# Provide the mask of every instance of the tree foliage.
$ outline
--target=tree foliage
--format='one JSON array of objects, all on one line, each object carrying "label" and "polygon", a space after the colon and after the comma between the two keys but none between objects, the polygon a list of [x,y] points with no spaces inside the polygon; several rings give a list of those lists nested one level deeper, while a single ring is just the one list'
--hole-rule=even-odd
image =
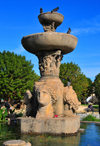
[{"label": "tree foliage", "polygon": [[35,81],[39,79],[39,76],[35,74],[34,70],[33,69],[33,64],[32,66],[31,61],[26,61],[25,57],[20,55],[19,56],[13,53],[7,52],[3,51],[5,52],[0,53],[0,98],[6,99],[6,100],[10,98],[11,99],[22,99],[23,97],[23,95],[27,89],[33,90],[33,85]]},{"label": "tree foliage", "polygon": [[85,100],[85,99],[88,95],[89,90],[88,86],[89,88],[89,82],[85,75],[82,73],[80,67],[78,65],[71,62],[72,63],[67,63],[61,64],[60,69],[60,78],[64,84],[64,86],[67,86],[67,83],[69,79],[71,82],[71,84],[76,92],[78,97],[80,101]]},{"label": "tree foliage", "polygon": [[94,84],[95,88],[95,92],[96,96],[99,100],[100,102],[100,73],[95,77]]}]

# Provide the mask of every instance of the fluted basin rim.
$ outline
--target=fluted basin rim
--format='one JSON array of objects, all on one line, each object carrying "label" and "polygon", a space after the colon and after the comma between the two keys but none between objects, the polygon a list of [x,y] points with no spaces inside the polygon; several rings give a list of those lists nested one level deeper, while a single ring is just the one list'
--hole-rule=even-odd
[{"label": "fluted basin rim", "polygon": [[39,51],[44,51],[57,50],[61,50],[63,54],[66,54],[72,52],[75,48],[77,44],[77,38],[74,36],[66,33],[52,32],[44,32],[42,33],[38,33],[25,36],[22,39],[22,44],[25,49],[30,52],[35,54]]}]

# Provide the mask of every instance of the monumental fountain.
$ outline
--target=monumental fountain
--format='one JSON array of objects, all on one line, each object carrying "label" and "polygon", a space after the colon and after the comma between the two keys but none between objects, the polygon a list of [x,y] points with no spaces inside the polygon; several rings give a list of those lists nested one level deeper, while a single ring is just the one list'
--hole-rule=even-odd
[{"label": "monumental fountain", "polygon": [[72,52],[75,48],[77,44],[77,38],[71,34],[55,32],[57,27],[63,22],[64,16],[56,11],[56,9],[52,10],[54,11],[44,13],[42,9],[40,9],[40,14],[38,17],[40,24],[42,24],[44,31],[43,33],[38,33],[29,35],[22,38],[22,44],[25,49],[29,52],[34,54],[38,57],[39,61],[39,65],[40,73],[41,76],[39,81],[34,83],[33,92],[32,94],[27,91],[25,96],[28,100],[28,103],[30,108],[27,117],[20,118],[20,122],[21,132],[24,133],[30,133],[41,134],[45,133],[54,134],[72,134],[77,133],[80,127],[80,118],[75,113],[80,103],[77,98],[77,96],[75,92],[72,87],[73,86],[66,86],[65,88],[59,77],[59,69],[63,55]]}]

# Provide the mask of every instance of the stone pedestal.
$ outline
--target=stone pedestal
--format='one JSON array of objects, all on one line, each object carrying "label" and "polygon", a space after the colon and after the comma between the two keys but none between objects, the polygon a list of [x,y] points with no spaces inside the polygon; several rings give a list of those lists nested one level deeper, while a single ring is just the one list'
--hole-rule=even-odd
[{"label": "stone pedestal", "polygon": [[47,118],[41,119],[29,117],[22,118],[18,118],[18,121],[20,125],[21,132],[23,133],[38,134],[42,134],[46,133],[44,134],[59,135],[63,135],[61,134],[68,135],[77,133],[80,127],[80,120],[79,116],[72,116],[74,117],[58,118],[53,118],[45,119]]}]

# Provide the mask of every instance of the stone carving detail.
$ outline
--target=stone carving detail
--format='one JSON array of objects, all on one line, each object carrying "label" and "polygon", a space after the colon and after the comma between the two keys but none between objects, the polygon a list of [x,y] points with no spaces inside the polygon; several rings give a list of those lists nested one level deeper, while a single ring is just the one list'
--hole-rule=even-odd
[{"label": "stone carving detail", "polygon": [[43,25],[44,32],[49,32],[53,31],[54,32],[56,30],[57,26],[56,27],[55,22],[53,22],[47,25],[43,24]]},{"label": "stone carving detail", "polygon": [[38,106],[38,104],[36,96],[33,96],[35,95],[31,93],[30,90],[29,91],[28,89],[24,95],[24,102],[26,105],[26,111],[25,116],[29,116],[36,117]]},{"label": "stone carving detail", "polygon": [[24,99],[26,106],[26,116],[32,116],[38,118],[53,118],[56,114],[58,117],[75,116],[76,116],[75,113],[78,108],[78,107],[80,104],[80,103],[77,98],[77,96],[75,92],[72,87],[73,86],[68,86],[64,87],[63,83],[61,81],[58,77],[53,77],[49,78],[45,78],[39,81],[40,82],[35,82],[34,88],[33,91],[33,95],[28,89],[25,94]]},{"label": "stone carving detail", "polygon": [[64,87],[64,92],[63,96],[64,102],[64,116],[73,116],[73,115],[76,111],[81,103],[78,101],[77,96],[75,92],[72,87],[73,86],[66,86],[68,87]]},{"label": "stone carving detail", "polygon": [[36,88],[36,92],[37,98],[39,104],[38,111],[36,117],[37,118],[41,118],[45,117],[52,118],[53,116],[53,109],[51,97],[48,91],[49,90],[47,90],[45,85],[41,86],[38,87],[40,88]]},{"label": "stone carving detail", "polygon": [[53,79],[47,79],[47,80],[39,82],[36,82],[34,86],[35,86],[35,95],[37,96],[38,102],[39,104],[37,113],[36,118],[44,117],[48,117],[50,118],[54,117],[55,113],[56,114],[60,116],[63,115],[63,92],[62,88],[63,90],[63,85],[59,79],[51,80]]},{"label": "stone carving detail", "polygon": [[[43,26],[44,32],[47,32],[54,31],[52,32],[56,31],[57,26],[55,22],[53,21],[54,22],[49,21],[48,23],[44,23],[42,24]],[[58,11],[59,7],[56,8],[51,11],[51,13]],[[43,12],[42,11],[42,13],[43,13]],[[49,13],[50,13],[50,12],[49,11]]]},{"label": "stone carving detail", "polygon": [[50,78],[52,79],[47,79],[43,81],[37,82],[35,83],[34,88],[34,96],[31,97],[34,99],[38,98],[37,99],[37,101],[38,103],[36,107],[34,107],[34,104],[31,104],[31,105],[35,111],[36,118],[52,118],[56,115],[58,115],[58,117],[75,116],[75,113],[78,108],[78,107],[80,104],[80,103],[77,98],[77,96],[75,92],[71,86],[64,87],[62,82],[61,82],[59,78]]},{"label": "stone carving detail", "polygon": [[62,58],[62,55],[60,50],[58,50],[56,51],[44,52],[46,51],[42,52],[44,51],[38,53],[37,55],[39,59],[39,67],[41,76],[59,76],[59,68],[61,63],[60,62]]}]

